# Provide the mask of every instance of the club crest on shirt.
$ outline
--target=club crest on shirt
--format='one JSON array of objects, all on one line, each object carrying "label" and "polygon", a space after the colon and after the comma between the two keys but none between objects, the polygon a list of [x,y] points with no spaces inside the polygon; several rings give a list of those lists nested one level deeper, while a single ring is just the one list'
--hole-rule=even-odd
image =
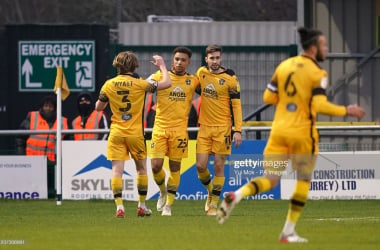
[{"label": "club crest on shirt", "polygon": [[191,84],[191,80],[190,79],[186,79],[185,81],[186,85],[190,85]]},{"label": "club crest on shirt", "polygon": [[219,82],[220,85],[224,85],[225,81],[224,79],[220,79]]}]

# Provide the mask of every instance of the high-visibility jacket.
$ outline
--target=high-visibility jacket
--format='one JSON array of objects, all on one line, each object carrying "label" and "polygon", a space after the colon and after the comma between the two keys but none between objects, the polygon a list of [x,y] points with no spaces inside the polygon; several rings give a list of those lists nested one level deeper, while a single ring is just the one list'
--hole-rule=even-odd
[{"label": "high-visibility jacket", "polygon": [[[94,110],[87,119],[87,120],[83,127],[81,123],[82,123],[81,116],[78,116],[73,120],[72,125],[73,129],[77,130],[84,129],[99,129],[99,123],[103,116],[103,111],[98,111]],[[94,134],[84,133],[82,134],[74,134],[74,140],[96,140],[99,138],[99,134]]]},{"label": "high-visibility jacket", "polygon": [[[192,103],[193,106],[196,111],[196,114],[199,119],[200,108],[202,100],[200,95],[198,98],[193,100]],[[197,126],[199,126],[199,123],[197,123]]]},{"label": "high-visibility jacket", "polygon": [[156,104],[154,104],[151,108],[152,111],[156,111]]},{"label": "high-visibility jacket", "polygon": [[148,95],[148,99],[146,101],[144,105],[144,128],[146,128],[148,124],[148,116],[151,109],[154,104],[153,98],[153,94],[149,93]]},{"label": "high-visibility jacket", "polygon": [[[31,134],[26,142],[26,155],[46,155],[49,161],[55,161],[55,133],[51,134]],[[38,111],[30,112],[30,130],[56,130],[57,126],[57,120],[54,123],[51,129],[46,120],[42,118],[42,117]],[[63,124],[62,129],[68,129],[67,117],[62,117]]]}]

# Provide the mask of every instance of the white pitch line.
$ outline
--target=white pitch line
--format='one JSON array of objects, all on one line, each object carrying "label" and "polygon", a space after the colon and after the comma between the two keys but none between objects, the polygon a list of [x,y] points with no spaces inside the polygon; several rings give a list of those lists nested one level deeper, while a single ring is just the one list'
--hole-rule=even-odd
[{"label": "white pitch line", "polygon": [[338,221],[336,222],[343,221],[356,221],[360,220],[369,221],[380,221],[380,217],[353,217],[351,218],[325,218],[307,219],[308,220],[325,221]]}]

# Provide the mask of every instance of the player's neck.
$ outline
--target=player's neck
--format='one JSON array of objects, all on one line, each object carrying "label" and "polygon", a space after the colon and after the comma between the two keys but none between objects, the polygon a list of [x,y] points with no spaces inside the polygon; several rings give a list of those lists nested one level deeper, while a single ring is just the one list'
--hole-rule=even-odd
[{"label": "player's neck", "polygon": [[211,68],[208,68],[210,72],[210,73],[214,74],[218,74],[223,72],[226,70],[222,67],[220,67],[216,70],[212,70]]},{"label": "player's neck", "polygon": [[307,57],[311,58],[313,61],[316,61],[316,56],[313,54],[307,51],[303,51],[301,55]]},{"label": "player's neck", "polygon": [[179,76],[183,76],[184,75],[188,73],[186,71],[182,72],[176,72],[175,70],[171,69],[170,71],[174,74]]}]

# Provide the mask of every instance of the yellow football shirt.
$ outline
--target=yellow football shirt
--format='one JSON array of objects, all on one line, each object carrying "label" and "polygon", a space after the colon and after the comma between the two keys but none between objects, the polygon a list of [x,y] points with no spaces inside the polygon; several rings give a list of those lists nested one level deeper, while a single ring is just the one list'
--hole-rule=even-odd
[{"label": "yellow football shirt", "polygon": [[326,98],[325,91],[328,85],[327,72],[323,69],[312,59],[306,56],[300,55],[288,59],[282,62],[276,69],[269,84],[268,84],[263,97],[265,103],[276,104],[276,109],[272,126],[272,133],[295,133],[299,136],[299,133],[305,133],[305,135],[310,136],[310,129],[315,127],[316,114],[322,110],[326,110],[323,113],[330,115],[337,115],[342,116],[346,114],[346,110],[344,106],[335,105],[328,102]]},{"label": "yellow football shirt", "polygon": [[241,131],[242,121],[242,114],[240,98],[240,87],[238,79],[234,72],[229,69],[224,69],[223,72],[216,74],[210,72],[207,67],[203,66],[198,69],[196,74],[199,78],[201,91],[202,103],[200,108],[199,123],[210,126],[231,126],[231,104],[234,112],[234,121],[235,131]]},{"label": "yellow football shirt", "polygon": [[[172,83],[171,87],[166,89],[157,91],[157,100],[155,122],[154,126],[161,128],[182,128],[186,129],[188,122],[188,116],[192,103],[191,104],[195,90],[199,83],[198,79],[196,76],[189,74],[181,75],[177,75],[173,72],[169,70],[169,76]],[[148,78],[158,82],[162,79],[161,71],[157,71],[152,75]]]},{"label": "yellow football shirt", "polygon": [[143,135],[143,114],[145,95],[146,91],[154,92],[157,86],[157,82],[149,82],[141,78],[136,74],[131,75],[128,74],[124,75],[119,75],[106,81],[102,87],[100,93],[99,100],[106,102],[109,102],[112,113],[110,131],[114,135],[125,137],[131,135]]}]

